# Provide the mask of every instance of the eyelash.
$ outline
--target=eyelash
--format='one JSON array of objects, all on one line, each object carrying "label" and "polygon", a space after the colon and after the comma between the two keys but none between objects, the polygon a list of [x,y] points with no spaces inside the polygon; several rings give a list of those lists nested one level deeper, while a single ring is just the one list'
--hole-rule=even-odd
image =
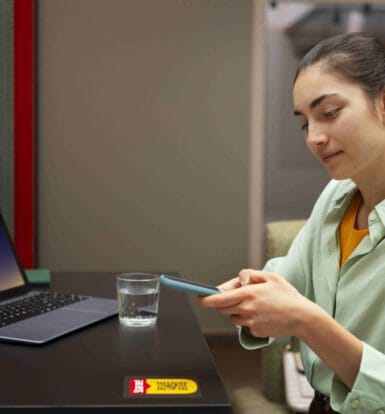
[{"label": "eyelash", "polygon": [[[336,109],[329,111],[323,113],[323,116],[328,119],[332,119],[337,115],[341,108],[336,108]],[[307,131],[308,127],[308,124],[304,124],[301,128],[301,131]]]},{"label": "eyelash", "polygon": [[329,111],[325,112],[324,115],[327,118],[333,118],[340,110],[340,108],[336,108],[336,109]]}]

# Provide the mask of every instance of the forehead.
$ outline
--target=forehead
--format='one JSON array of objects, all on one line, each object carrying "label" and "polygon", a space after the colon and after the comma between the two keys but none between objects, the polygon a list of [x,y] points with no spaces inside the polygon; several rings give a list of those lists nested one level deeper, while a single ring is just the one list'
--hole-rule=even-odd
[{"label": "forehead", "polygon": [[324,95],[336,95],[346,99],[364,99],[364,94],[360,86],[355,83],[349,81],[324,70],[320,65],[312,65],[301,71],[297,78],[293,88],[293,92],[294,108],[302,112],[306,111],[314,100]]}]

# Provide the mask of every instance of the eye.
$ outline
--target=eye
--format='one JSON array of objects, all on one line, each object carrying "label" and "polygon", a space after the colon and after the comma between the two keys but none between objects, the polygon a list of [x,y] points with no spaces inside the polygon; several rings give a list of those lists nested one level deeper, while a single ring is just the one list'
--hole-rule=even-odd
[{"label": "eye", "polygon": [[337,108],[329,111],[324,112],[324,117],[330,119],[335,117],[339,112],[341,108]]},{"label": "eye", "polygon": [[308,123],[305,124],[301,126],[301,131],[305,132],[306,134],[308,130]]}]

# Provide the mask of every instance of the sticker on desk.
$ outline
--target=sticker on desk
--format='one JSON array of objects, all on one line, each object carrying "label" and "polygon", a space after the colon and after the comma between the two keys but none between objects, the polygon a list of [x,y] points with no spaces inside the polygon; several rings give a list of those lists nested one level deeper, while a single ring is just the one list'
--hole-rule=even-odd
[{"label": "sticker on desk", "polygon": [[156,397],[161,396],[196,396],[200,395],[197,381],[189,378],[163,378],[141,377],[125,377],[125,386],[124,397],[143,397],[152,396]]}]

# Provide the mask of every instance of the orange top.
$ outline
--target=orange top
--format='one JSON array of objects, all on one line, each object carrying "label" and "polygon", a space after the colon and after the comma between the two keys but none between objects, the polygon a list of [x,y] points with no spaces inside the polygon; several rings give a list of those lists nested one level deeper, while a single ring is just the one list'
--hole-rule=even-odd
[{"label": "orange top", "polygon": [[340,245],[340,266],[342,267],[345,262],[349,257],[364,237],[369,234],[368,229],[355,229],[355,223],[358,209],[362,200],[361,194],[358,190],[353,197],[350,204],[340,225],[339,231]]}]

